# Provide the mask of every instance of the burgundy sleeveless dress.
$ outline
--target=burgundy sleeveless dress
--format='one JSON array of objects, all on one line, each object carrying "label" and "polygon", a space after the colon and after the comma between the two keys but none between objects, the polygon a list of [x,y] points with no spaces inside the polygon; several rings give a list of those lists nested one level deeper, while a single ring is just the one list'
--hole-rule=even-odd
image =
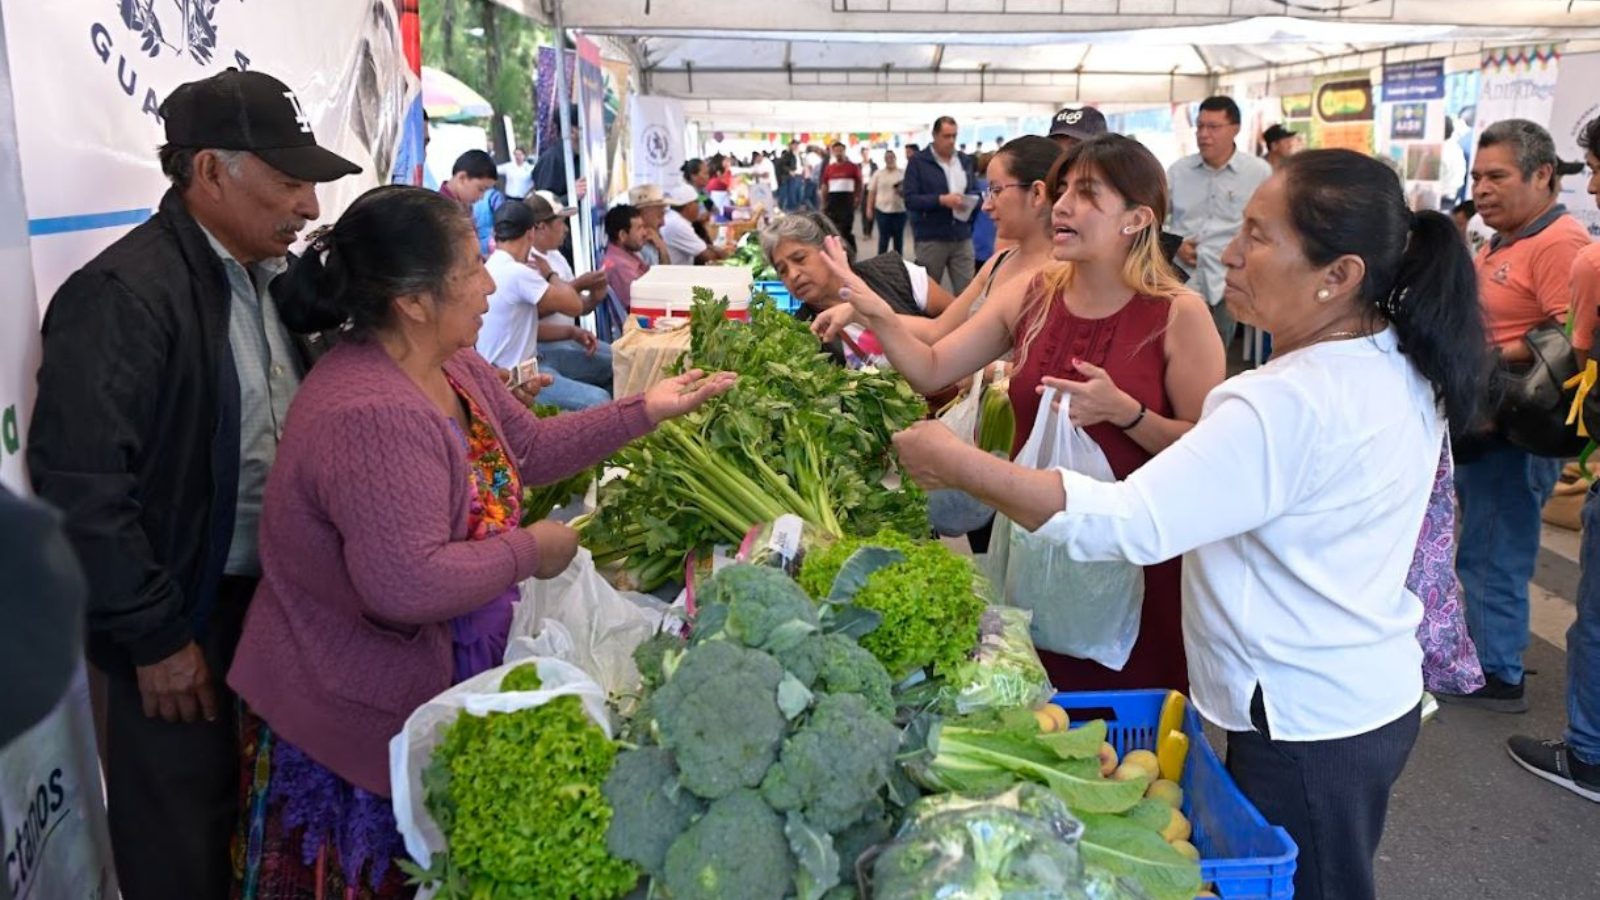
[{"label": "burgundy sleeveless dress", "polygon": [[[1069,312],[1058,291],[1045,307],[1035,306],[1021,321],[1016,334],[1025,336],[1037,315],[1045,315],[1044,325],[1011,378],[1009,393],[1016,413],[1017,432],[1014,445],[1019,451],[1029,436],[1042,398],[1035,392],[1044,376],[1083,381],[1071,363],[1080,359],[1105,369],[1117,386],[1146,405],[1151,413],[1169,417],[1174,413],[1165,389],[1164,339],[1171,301],[1137,294],[1118,312],[1102,319],[1084,319]],[[1181,628],[1181,558],[1144,568],[1145,588],[1139,636],[1123,669],[1117,672],[1094,662],[1039,650],[1056,690],[1107,690],[1161,688],[1188,691],[1187,667]],[[1089,426],[1085,431],[1100,445],[1117,479],[1125,479],[1153,456],[1111,422]]]}]

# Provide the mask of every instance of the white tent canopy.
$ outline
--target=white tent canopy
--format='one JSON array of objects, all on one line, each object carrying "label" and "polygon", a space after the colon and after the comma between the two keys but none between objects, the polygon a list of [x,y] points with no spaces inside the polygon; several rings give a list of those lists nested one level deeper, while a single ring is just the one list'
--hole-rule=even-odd
[{"label": "white tent canopy", "polygon": [[553,24],[559,7],[562,26],[619,40],[634,59],[645,92],[686,99],[691,119],[732,129],[745,125],[776,130],[822,124],[892,130],[885,118],[921,121],[925,109],[904,104],[983,104],[988,118],[1032,114],[1067,103],[1123,104],[1194,100],[1213,92],[1222,80],[1247,72],[1301,74],[1334,66],[1366,67],[1390,59],[1475,53],[1484,46],[1600,39],[1600,3],[1593,0],[776,0],[737,7],[700,0],[499,0],[502,4]]}]

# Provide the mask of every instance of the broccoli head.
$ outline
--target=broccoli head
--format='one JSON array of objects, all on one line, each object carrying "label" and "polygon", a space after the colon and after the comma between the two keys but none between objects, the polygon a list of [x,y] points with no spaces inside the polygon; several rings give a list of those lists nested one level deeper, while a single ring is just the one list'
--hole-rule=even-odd
[{"label": "broccoli head", "polygon": [[794,647],[777,653],[778,660],[803,684],[817,693],[844,694],[858,694],[866,698],[874,709],[886,718],[893,717],[892,683],[887,671],[875,657],[844,634],[811,635]]},{"label": "broccoli head", "polygon": [[685,647],[685,641],[678,635],[668,631],[661,631],[638,645],[631,656],[640,673],[644,686],[649,689],[656,689],[666,680],[664,662],[669,653],[680,651]]},{"label": "broccoli head", "polygon": [[661,745],[674,753],[683,786],[707,800],[724,797],[739,787],[757,787],[776,757],[787,723],[777,701],[778,686],[785,676],[782,667],[772,656],[725,641],[708,641],[688,649],[670,679],[651,695],[650,707],[655,717]]},{"label": "broccoli head", "polygon": [[662,885],[673,900],[724,900],[728,898],[782,898],[792,892],[797,871],[784,830],[784,820],[766,804],[755,790],[740,789],[712,803],[706,813],[679,836],[667,851]]},{"label": "broccoli head", "polygon": [[862,819],[874,806],[894,764],[900,736],[893,723],[873,710],[866,698],[853,694],[822,694],[806,724],[785,741],[778,763],[772,767],[761,784],[761,795],[778,811],[799,810],[807,821],[826,832],[840,831]]},{"label": "broccoli head", "polygon": [[667,851],[673,842],[705,808],[705,803],[678,785],[678,774],[668,751],[658,747],[645,747],[620,753],[601,790],[612,809],[612,818],[606,834],[607,849],[616,857],[636,863],[653,877],[661,876]]},{"label": "broccoli head", "polygon": [[815,630],[820,623],[816,606],[800,587],[781,570],[771,567],[740,564],[725,568],[715,574],[697,595],[697,601],[708,609],[719,604],[727,607],[726,619],[720,626],[726,636],[748,647],[765,648],[784,642],[785,637],[803,635]]}]

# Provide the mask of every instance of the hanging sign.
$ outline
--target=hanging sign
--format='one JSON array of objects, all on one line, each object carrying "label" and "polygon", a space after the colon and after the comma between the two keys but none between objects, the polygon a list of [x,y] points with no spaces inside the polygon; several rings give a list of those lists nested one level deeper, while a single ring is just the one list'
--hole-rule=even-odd
[{"label": "hanging sign", "polygon": [[1427,60],[1384,65],[1382,72],[1382,102],[1394,102],[1439,99],[1444,98],[1444,59],[1431,59]]}]

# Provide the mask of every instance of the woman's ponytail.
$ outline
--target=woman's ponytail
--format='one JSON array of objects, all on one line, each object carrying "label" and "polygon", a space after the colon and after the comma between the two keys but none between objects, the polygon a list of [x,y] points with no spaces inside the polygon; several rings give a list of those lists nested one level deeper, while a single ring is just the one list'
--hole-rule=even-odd
[{"label": "woman's ponytail", "polygon": [[1402,350],[1433,385],[1456,438],[1474,422],[1485,394],[1488,350],[1473,261],[1455,222],[1439,212],[1425,211],[1413,216],[1410,235],[1392,288],[1377,300],[1378,309],[1395,327]]},{"label": "woman's ponytail", "polygon": [[342,301],[346,292],[344,270],[335,248],[334,233],[331,229],[313,237],[304,254],[293,261],[287,271],[273,285],[281,319],[289,331],[300,334],[313,334],[338,328],[347,322],[351,316]]}]

